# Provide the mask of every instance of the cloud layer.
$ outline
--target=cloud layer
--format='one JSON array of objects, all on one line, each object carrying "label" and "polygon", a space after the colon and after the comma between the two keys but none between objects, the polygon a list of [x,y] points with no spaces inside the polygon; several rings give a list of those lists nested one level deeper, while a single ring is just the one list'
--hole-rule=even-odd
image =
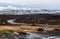
[{"label": "cloud layer", "polygon": [[0,0],[1,3],[4,3],[16,5],[22,5],[26,7],[32,7],[41,8],[45,8],[56,9],[60,9],[60,0]]}]

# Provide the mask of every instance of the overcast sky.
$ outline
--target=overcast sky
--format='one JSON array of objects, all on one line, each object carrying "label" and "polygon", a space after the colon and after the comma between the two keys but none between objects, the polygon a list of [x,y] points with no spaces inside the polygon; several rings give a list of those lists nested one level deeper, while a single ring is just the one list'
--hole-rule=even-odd
[{"label": "overcast sky", "polygon": [[[24,7],[30,7],[41,8],[54,9],[60,9],[60,0],[0,0],[0,3],[4,3],[17,5],[27,5]],[[8,4],[8,6],[9,6],[9,5]]]}]

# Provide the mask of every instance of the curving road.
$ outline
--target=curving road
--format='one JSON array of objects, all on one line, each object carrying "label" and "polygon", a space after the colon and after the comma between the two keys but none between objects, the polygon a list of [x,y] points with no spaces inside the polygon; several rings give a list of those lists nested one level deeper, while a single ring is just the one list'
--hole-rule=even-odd
[{"label": "curving road", "polygon": [[16,20],[14,19],[10,19],[12,20],[7,20],[8,23],[13,24],[23,24],[21,23],[13,22]]}]

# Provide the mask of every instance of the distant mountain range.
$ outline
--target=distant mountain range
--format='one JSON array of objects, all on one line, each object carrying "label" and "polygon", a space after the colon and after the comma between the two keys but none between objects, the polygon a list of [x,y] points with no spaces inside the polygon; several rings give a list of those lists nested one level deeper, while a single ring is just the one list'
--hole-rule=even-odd
[{"label": "distant mountain range", "polygon": [[[5,7],[5,10],[8,6],[9,7],[13,8],[14,7],[17,9],[18,8],[26,7],[23,5],[18,5],[20,4],[16,5],[16,3],[14,6],[14,4],[2,3],[0,1],[0,11],[2,6],[3,8],[4,6],[3,11]],[[45,9],[39,9],[44,12],[42,14],[46,13],[45,14],[47,13],[48,14],[60,15],[60,10],[49,10]],[[12,6],[13,7],[11,7],[11,6]],[[25,9],[26,9],[27,8],[25,8]],[[32,9],[33,9],[33,8],[32,7]],[[35,8],[35,10],[36,10],[36,9]],[[51,14],[51,12],[52,12],[52,13]]]}]

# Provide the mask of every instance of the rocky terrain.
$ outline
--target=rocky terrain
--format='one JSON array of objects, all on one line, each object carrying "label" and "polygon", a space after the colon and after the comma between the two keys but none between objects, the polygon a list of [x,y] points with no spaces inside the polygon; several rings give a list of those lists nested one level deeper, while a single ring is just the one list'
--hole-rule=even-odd
[{"label": "rocky terrain", "polygon": [[35,26],[0,26],[0,39],[60,39],[60,35],[59,32],[60,34],[60,29],[59,28],[49,27],[46,31],[46,28],[45,27]]}]

